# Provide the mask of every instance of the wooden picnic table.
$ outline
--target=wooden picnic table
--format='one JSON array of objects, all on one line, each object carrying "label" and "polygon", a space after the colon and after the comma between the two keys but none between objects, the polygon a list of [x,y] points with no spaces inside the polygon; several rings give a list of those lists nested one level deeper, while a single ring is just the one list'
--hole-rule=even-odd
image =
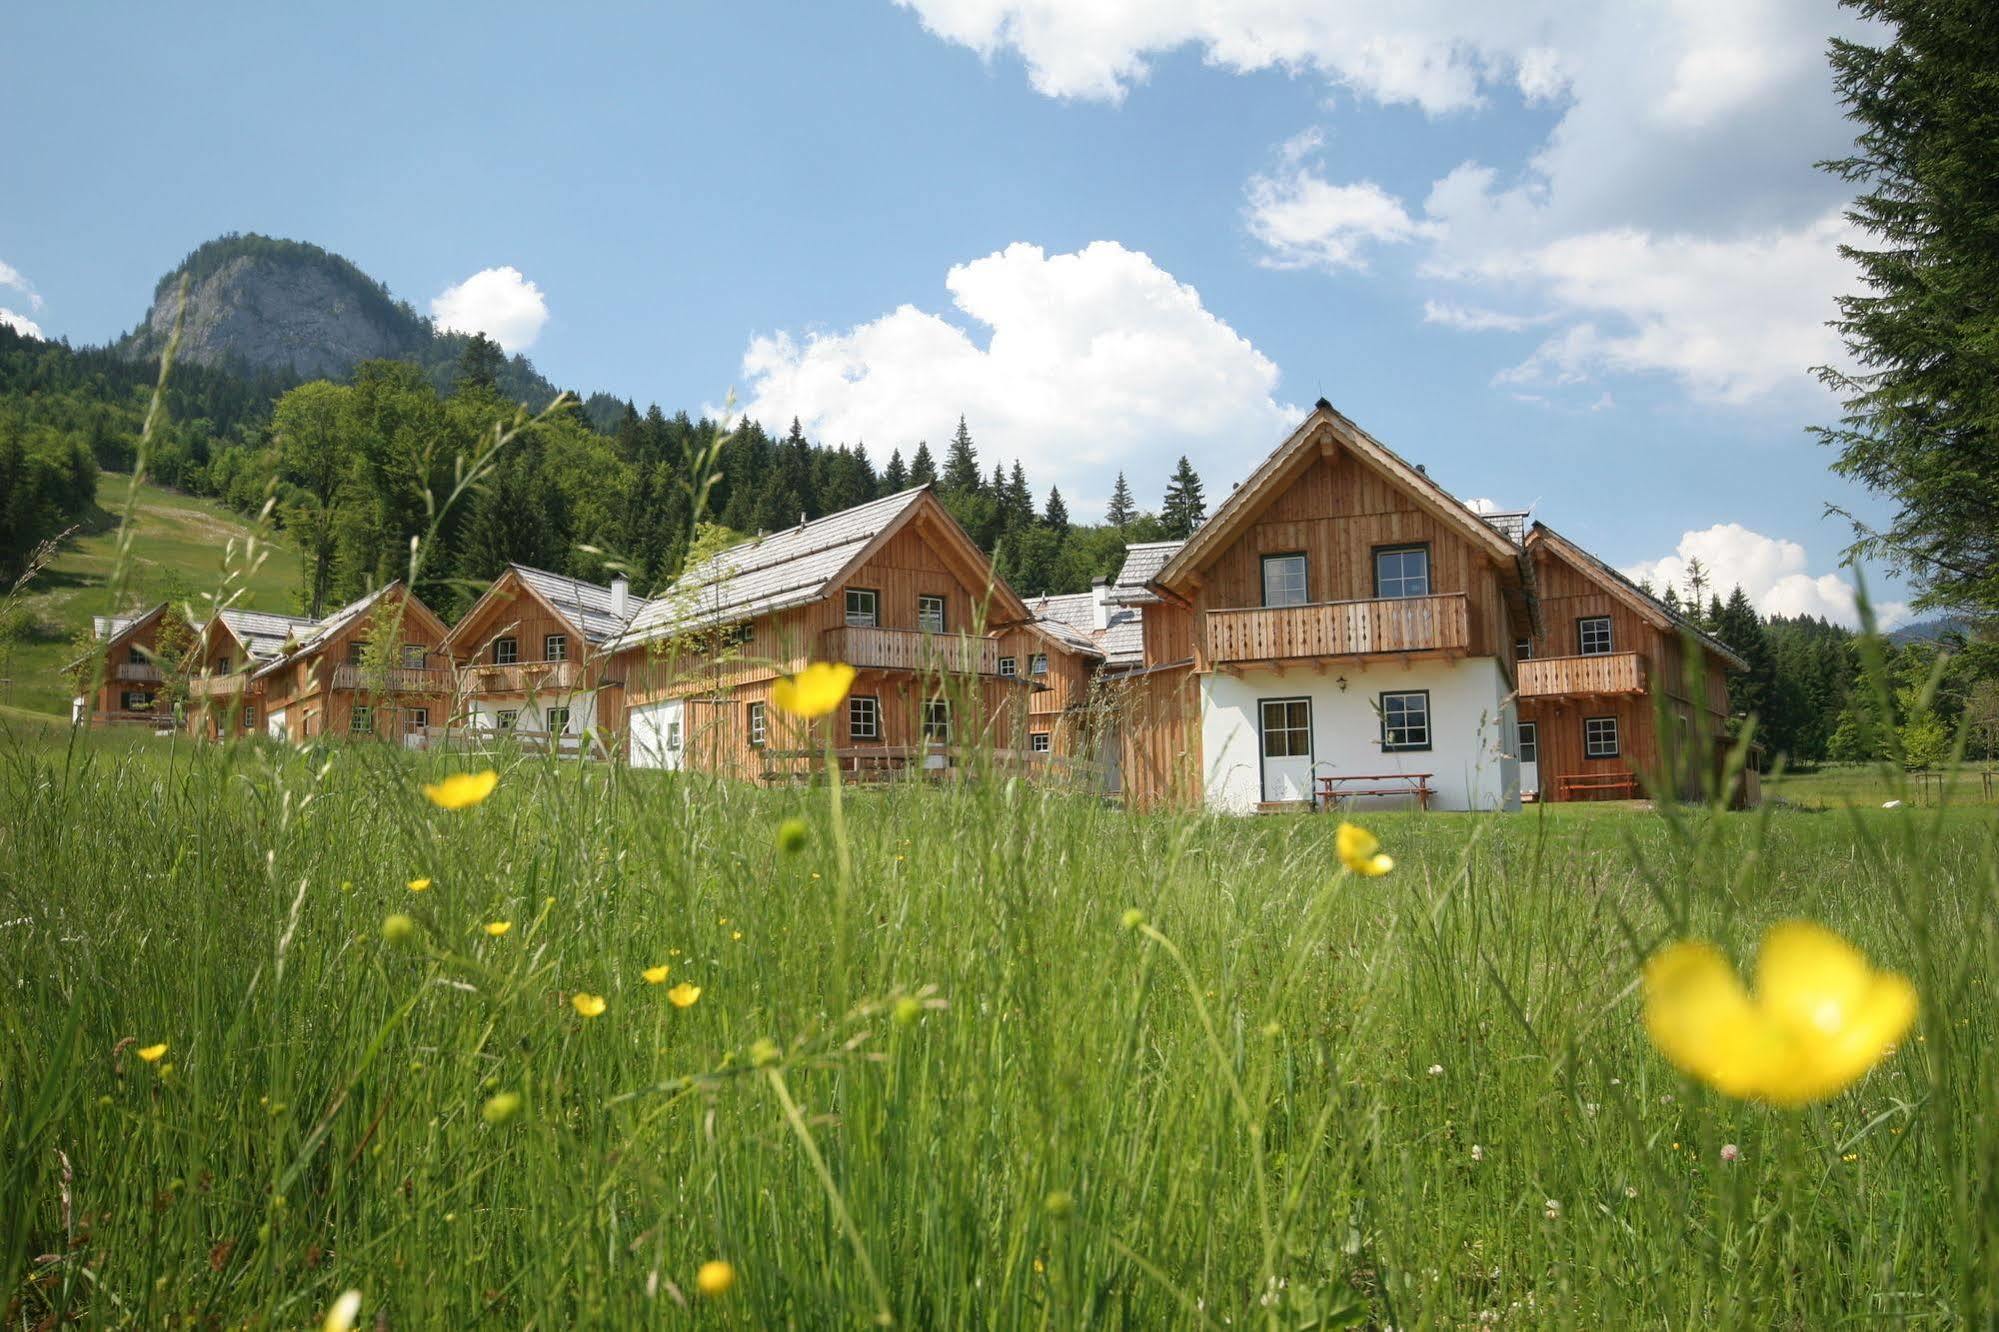
[{"label": "wooden picnic table", "polygon": [[1571,774],[1559,776],[1557,780],[1558,788],[1563,798],[1589,797],[1612,798],[1635,798],[1638,794],[1638,780],[1634,773]]},{"label": "wooden picnic table", "polygon": [[1425,812],[1434,790],[1429,779],[1435,774],[1398,772],[1381,774],[1323,774],[1316,777],[1316,801],[1322,808],[1331,809],[1337,800],[1368,796],[1413,796]]}]

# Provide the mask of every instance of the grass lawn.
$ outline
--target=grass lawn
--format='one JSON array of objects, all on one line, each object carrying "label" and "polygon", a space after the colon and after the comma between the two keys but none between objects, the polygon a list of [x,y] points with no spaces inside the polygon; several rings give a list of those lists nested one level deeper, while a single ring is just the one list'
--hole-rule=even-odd
[{"label": "grass lawn", "polygon": [[[89,530],[76,536],[29,588],[27,598],[33,624],[0,673],[12,682],[0,685],[0,706],[68,718],[70,691],[59,670],[74,655],[71,641],[92,616],[126,608],[111,606],[107,584],[116,562],[118,529],[130,483],[127,473],[101,472],[97,496],[99,514]],[[139,491],[128,604],[149,605],[160,599],[175,578],[190,596],[213,591],[220,585],[228,540],[252,535],[251,523],[218,503],[148,485]],[[277,542],[256,574],[245,581],[244,608],[284,612],[293,609],[301,569],[294,551]]]},{"label": "grass lawn", "polygon": [[[312,751],[0,730],[0,1198],[0,1272],[9,1322],[312,1326],[342,1291],[360,1291],[363,1326],[843,1327],[1681,1327],[1990,1326],[1999,1310],[1999,1116],[1994,1117],[1995,819],[1992,809],[1665,814],[1544,807],[1519,816],[1386,814],[1373,822],[1397,868],[1371,880],[1338,871],[1331,818],[1135,816],[1009,783],[854,792],[770,791],[526,757],[503,762],[498,792],[471,811],[434,810],[418,789],[448,761],[367,744]],[[1797,915],[1825,923],[1918,986],[1919,1025],[1868,1077],[1820,1104],[1788,1111],[1726,1098],[1675,1073],[1638,1023],[1639,964],[1662,941],[1698,934],[1746,963],[1767,924]],[[733,1290],[704,1298],[695,1273],[715,1259],[734,1265]],[[787,818],[804,821],[795,851],[776,835]]]},{"label": "grass lawn", "polygon": [[1994,765],[1968,765],[1962,771],[1926,773],[1886,772],[1876,765],[1827,763],[1807,771],[1781,774],[1763,779],[1764,796],[1807,809],[1879,806],[1895,799],[1909,806],[1960,805],[1991,805],[1999,802],[1999,776],[1988,773]]}]

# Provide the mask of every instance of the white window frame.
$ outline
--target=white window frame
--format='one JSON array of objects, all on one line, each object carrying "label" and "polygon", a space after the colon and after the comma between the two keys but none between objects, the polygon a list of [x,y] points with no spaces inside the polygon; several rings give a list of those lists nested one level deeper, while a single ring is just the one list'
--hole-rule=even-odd
[{"label": "white window frame", "polygon": [[152,698],[142,690],[123,690],[120,694],[120,710],[128,712],[145,712],[152,710]]},{"label": "white window frame", "polygon": [[845,590],[845,624],[850,627],[879,627],[879,592],[873,589],[861,588],[850,588]]},{"label": "white window frame", "polygon": [[[1621,740],[1619,720],[1615,715],[1585,717],[1583,723],[1584,754],[1586,759],[1611,759],[1621,757]],[[1607,736],[1607,748],[1603,740]]]},{"label": "white window frame", "polygon": [[[1396,690],[1382,692],[1379,698],[1381,717],[1381,748],[1384,753],[1429,752],[1433,749],[1433,725],[1430,690]],[[1420,699],[1420,721],[1410,721],[1410,700]],[[1393,738],[1398,731],[1403,735],[1399,741]]]},{"label": "white window frame", "polygon": [[1516,757],[1520,763],[1538,763],[1538,723],[1531,721],[1517,722],[1516,749]]},{"label": "white window frame", "polygon": [[374,708],[370,705],[361,705],[357,704],[350,709],[349,734],[374,734]]},{"label": "white window frame", "polygon": [[257,721],[256,705],[247,703],[241,709],[241,724],[243,728],[252,730],[256,727]]},{"label": "white window frame", "polygon": [[544,635],[544,662],[567,662],[568,635],[561,633],[552,633]]},{"label": "white window frame", "polygon": [[1035,731],[1030,733],[1029,740],[1030,751],[1034,753],[1052,753],[1052,743],[1051,734],[1046,731]]},{"label": "white window frame", "polygon": [[751,701],[747,706],[748,743],[753,748],[767,747],[768,739],[768,720],[766,704],[761,701]]},{"label": "white window frame", "polygon": [[494,715],[494,729],[506,732],[512,732],[518,721],[519,709],[497,709]]},{"label": "white window frame", "polygon": [[[1580,616],[1577,621],[1579,655],[1611,655],[1614,651],[1614,637],[1611,616]],[[1599,646],[1592,646],[1593,641],[1600,642]]]},{"label": "white window frame", "polygon": [[950,743],[952,728],[952,710],[949,698],[936,698],[923,701],[921,719],[921,734],[925,743]]},{"label": "white window frame", "polygon": [[[1433,590],[1431,552],[1428,545],[1411,543],[1378,547],[1372,549],[1371,556],[1375,599],[1407,599],[1432,595]],[[1384,579],[1382,561],[1388,557],[1421,556],[1422,569],[1419,589],[1411,587],[1417,580],[1407,573],[1398,571],[1391,579]]]},{"label": "white window frame", "polygon": [[412,707],[408,713],[406,731],[413,732],[428,731],[428,707]]},{"label": "white window frame", "polygon": [[[1262,758],[1312,758],[1313,749],[1311,700],[1305,697],[1259,698],[1259,751]],[[1273,739],[1282,740],[1275,753],[1272,747]],[[1273,709],[1276,719],[1273,725]]]},{"label": "white window frame", "polygon": [[664,736],[664,748],[669,751],[679,751],[682,747],[682,722],[678,717],[667,721]]},{"label": "white window frame", "polygon": [[1515,639],[1515,648],[1516,660],[1521,661],[1533,659],[1533,642],[1531,638]]},{"label": "white window frame", "polygon": [[1266,609],[1308,605],[1309,579],[1307,556],[1303,551],[1290,551],[1260,556],[1260,569],[1262,604]]},{"label": "white window frame", "polygon": [[401,666],[405,669],[424,669],[429,651],[423,644],[401,644]]},{"label": "white window frame", "polygon": [[1015,678],[1018,674],[1018,662],[1016,656],[1001,656],[998,661],[998,675],[1003,678]]},{"label": "white window frame", "polygon": [[502,666],[519,664],[519,645],[516,637],[510,635],[494,639],[492,647],[492,656],[493,664]]},{"label": "white window frame", "polygon": [[919,594],[917,598],[917,626],[919,630],[935,634],[947,633],[947,598],[936,594]]},{"label": "white window frame", "polygon": [[544,708],[543,721],[543,730],[552,735],[566,734],[572,715],[572,708],[567,705]]},{"label": "white window frame", "polygon": [[879,697],[870,695],[850,695],[848,701],[848,736],[850,741],[878,741],[882,738],[880,704]]},{"label": "white window frame", "polygon": [[1029,674],[1035,676],[1048,674],[1048,655],[1044,652],[1031,654],[1029,665]]}]

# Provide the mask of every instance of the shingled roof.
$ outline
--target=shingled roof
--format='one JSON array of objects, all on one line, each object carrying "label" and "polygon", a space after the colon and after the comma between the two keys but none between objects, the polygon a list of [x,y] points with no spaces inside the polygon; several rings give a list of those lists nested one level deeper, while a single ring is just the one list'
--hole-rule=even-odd
[{"label": "shingled roof", "polygon": [[1142,611],[1134,606],[1113,604],[1107,607],[1107,628],[1095,628],[1094,593],[1079,593],[1040,597],[1028,602],[1029,609],[1037,616],[1037,624],[1065,642],[1079,641],[1083,646],[1077,649],[1101,657],[1107,667],[1126,667],[1141,664],[1143,656]]},{"label": "shingled roof", "polygon": [[270,660],[283,655],[284,645],[289,640],[302,639],[315,630],[317,622],[308,618],[237,609],[224,609],[217,616],[240,643],[253,661]]},{"label": "shingled roof", "polygon": [[610,640],[624,631],[641,602],[635,598],[629,599],[626,615],[622,619],[613,611],[613,593],[610,587],[517,564],[508,567],[525,583],[573,624],[592,645]]},{"label": "shingled roof", "polygon": [[1529,545],[1545,542],[1553,544],[1556,550],[1594,575],[1641,614],[1663,628],[1691,635],[1737,670],[1746,670],[1749,666],[1737,653],[1702,629],[1687,616],[1667,604],[1588,551],[1538,520],[1529,531]]},{"label": "shingled roof", "polygon": [[1157,602],[1159,598],[1146,586],[1185,544],[1184,540],[1131,544],[1127,546],[1124,564],[1110,586],[1108,598],[1114,604],[1144,604]]}]

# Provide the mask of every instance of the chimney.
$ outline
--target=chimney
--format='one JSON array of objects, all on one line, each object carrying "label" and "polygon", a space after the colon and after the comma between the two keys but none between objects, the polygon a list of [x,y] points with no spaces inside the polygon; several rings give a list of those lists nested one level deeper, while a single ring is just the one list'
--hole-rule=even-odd
[{"label": "chimney", "polygon": [[629,579],[620,573],[611,581],[610,590],[611,612],[614,618],[622,622],[628,618],[629,602]]},{"label": "chimney", "polygon": [[1110,580],[1103,576],[1097,576],[1092,579],[1091,593],[1094,629],[1103,630],[1108,628],[1109,606],[1107,598]]}]

